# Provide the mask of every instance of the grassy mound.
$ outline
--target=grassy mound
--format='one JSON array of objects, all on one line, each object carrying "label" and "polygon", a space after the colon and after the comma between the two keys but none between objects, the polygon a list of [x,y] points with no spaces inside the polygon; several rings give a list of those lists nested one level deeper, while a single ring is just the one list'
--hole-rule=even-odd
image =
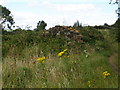
[{"label": "grassy mound", "polygon": [[[42,35],[44,31],[32,31],[18,30],[10,32],[3,34],[3,43],[2,47],[3,57],[3,74],[2,72],[3,80],[3,88],[116,88],[118,87],[118,83],[117,81],[118,77],[116,73],[112,70],[108,62],[108,58],[113,54],[111,53],[117,53],[117,43],[112,36],[111,38],[109,30],[98,30],[92,27],[83,27],[81,28],[75,28],[79,31],[83,38],[84,43],[80,43],[73,40],[69,40],[63,35],[55,36],[43,37],[43,35]],[[110,73],[109,77],[102,74],[106,71]],[[42,57],[45,57],[41,63],[40,61]],[[58,54],[62,52],[62,53],[63,54],[59,55]],[[113,50],[113,46],[115,47]]]}]

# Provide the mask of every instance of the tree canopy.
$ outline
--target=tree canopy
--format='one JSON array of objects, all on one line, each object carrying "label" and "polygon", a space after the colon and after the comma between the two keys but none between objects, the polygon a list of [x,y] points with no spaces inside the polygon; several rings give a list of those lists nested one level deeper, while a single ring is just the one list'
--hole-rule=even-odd
[{"label": "tree canopy", "polygon": [[37,30],[44,30],[47,25],[47,23],[46,23],[42,20],[43,21],[39,21],[37,24]]},{"label": "tree canopy", "polygon": [[74,24],[73,27],[81,27],[82,25],[83,24],[79,23],[78,19]]},{"label": "tree canopy", "polygon": [[1,4],[0,7],[0,8],[2,12],[0,15],[0,20],[1,18],[0,23],[2,27],[3,30],[6,26],[10,29],[11,29],[12,25],[15,23],[12,15],[10,10],[5,7],[4,8]]}]

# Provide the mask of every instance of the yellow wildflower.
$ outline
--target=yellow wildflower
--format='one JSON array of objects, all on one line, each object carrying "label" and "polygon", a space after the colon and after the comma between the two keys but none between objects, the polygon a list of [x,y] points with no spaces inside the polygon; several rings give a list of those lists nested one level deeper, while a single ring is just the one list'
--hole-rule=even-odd
[{"label": "yellow wildflower", "polygon": [[39,61],[45,60],[45,57],[43,57],[41,58],[36,59]]},{"label": "yellow wildflower", "polygon": [[45,63],[45,61],[40,62],[43,63]]},{"label": "yellow wildflower", "polygon": [[62,52],[66,52],[68,50],[66,49]]},{"label": "yellow wildflower", "polygon": [[62,56],[67,50],[66,48],[65,50],[59,53],[58,52],[58,56]]},{"label": "yellow wildflower", "polygon": [[106,75],[109,76],[111,74],[109,73]]},{"label": "yellow wildflower", "polygon": [[111,74],[106,71],[104,72],[103,73],[104,78],[108,77],[108,76]]},{"label": "yellow wildflower", "polygon": [[42,58],[38,58],[37,61],[40,63],[44,63],[46,61],[43,61],[47,58],[43,57]]},{"label": "yellow wildflower", "polygon": [[102,73],[104,74],[103,75],[107,73],[107,71],[106,71]]},{"label": "yellow wildflower", "polygon": [[58,56],[62,56],[64,53],[65,52],[62,52],[58,53]]}]

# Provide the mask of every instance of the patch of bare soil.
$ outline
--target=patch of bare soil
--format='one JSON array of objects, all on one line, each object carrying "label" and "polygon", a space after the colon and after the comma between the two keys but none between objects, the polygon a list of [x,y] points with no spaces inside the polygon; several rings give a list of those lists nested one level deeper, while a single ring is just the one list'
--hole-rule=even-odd
[{"label": "patch of bare soil", "polygon": [[120,76],[120,71],[118,67],[114,62],[114,60],[117,54],[114,54],[108,58],[110,59],[108,60],[111,66],[111,67],[116,73],[117,74]]}]

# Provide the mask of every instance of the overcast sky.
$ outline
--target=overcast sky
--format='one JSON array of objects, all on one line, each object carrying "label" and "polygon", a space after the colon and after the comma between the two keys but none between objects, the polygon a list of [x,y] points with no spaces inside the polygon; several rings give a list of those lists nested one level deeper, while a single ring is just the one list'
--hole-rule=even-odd
[{"label": "overcast sky", "polygon": [[47,24],[47,28],[52,27],[56,25],[73,25],[78,19],[79,21],[79,22],[85,25],[103,25],[104,23],[113,24],[117,19],[117,15],[115,12],[116,8],[117,10],[117,5],[110,5],[109,2],[111,0],[0,0],[0,4],[1,4],[9,9],[12,13],[14,17],[15,21],[15,25],[17,25],[23,28],[25,28],[26,25],[32,26],[32,28],[36,28],[38,21],[44,20]]}]

